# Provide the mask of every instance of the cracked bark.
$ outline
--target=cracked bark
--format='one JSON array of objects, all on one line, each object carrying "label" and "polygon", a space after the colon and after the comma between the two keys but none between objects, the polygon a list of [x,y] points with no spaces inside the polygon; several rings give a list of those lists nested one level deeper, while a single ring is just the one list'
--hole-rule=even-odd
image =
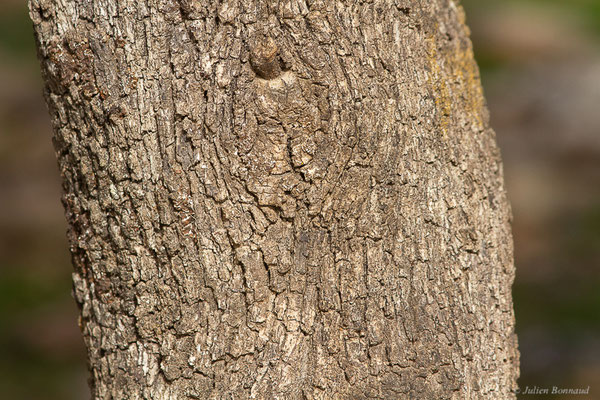
[{"label": "cracked bark", "polygon": [[97,0],[92,2],[30,0],[47,101],[54,127],[54,143],[63,180],[65,207],[74,266],[74,295],[81,308],[80,326],[88,351],[94,399],[270,399],[515,398],[518,359],[510,288],[514,275],[509,207],[505,193],[499,154],[488,118],[461,6],[450,0],[424,2],[404,0],[288,1]]}]

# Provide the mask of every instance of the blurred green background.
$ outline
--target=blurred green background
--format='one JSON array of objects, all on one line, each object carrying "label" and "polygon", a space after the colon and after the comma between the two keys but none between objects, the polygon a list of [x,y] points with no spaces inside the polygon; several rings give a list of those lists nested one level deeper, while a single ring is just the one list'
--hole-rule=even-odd
[{"label": "blurred green background", "polygon": [[[513,208],[517,276],[514,293],[522,365],[520,386],[590,388],[590,395],[574,397],[600,399],[600,0],[463,0],[493,122],[504,157],[507,185]],[[60,201],[60,184],[52,147],[50,123],[41,94],[42,85],[25,0],[1,0],[0,11],[0,397],[8,399],[88,399],[85,353],[77,326],[77,309],[70,295],[70,263],[65,236],[66,226]],[[520,397],[530,399],[549,397],[530,395]],[[551,396],[566,399],[574,396]]]}]

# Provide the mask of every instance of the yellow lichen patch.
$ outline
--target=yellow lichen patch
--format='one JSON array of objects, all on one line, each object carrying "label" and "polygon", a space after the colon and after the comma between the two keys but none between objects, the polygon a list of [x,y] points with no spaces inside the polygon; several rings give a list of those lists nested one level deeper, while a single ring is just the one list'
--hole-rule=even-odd
[{"label": "yellow lichen patch", "polygon": [[472,46],[469,40],[470,31],[466,24],[466,16],[463,8],[459,5],[453,7],[457,13],[459,25],[462,31],[462,36],[468,40],[465,41],[453,41],[454,47],[445,55],[448,60],[450,78],[456,85],[455,93],[462,93],[464,110],[467,114],[467,118],[471,119],[475,123],[478,130],[482,130],[485,123],[483,113],[485,107],[485,103],[477,65],[475,61]]},{"label": "yellow lichen patch", "polygon": [[437,111],[439,115],[438,119],[443,136],[447,133],[452,117],[453,103],[461,104],[461,114],[474,125],[476,129],[482,130],[485,124],[484,115],[485,103],[477,66],[470,42],[453,41],[450,45],[440,47],[445,54],[440,57],[438,53],[438,48],[435,38],[432,36],[426,39],[427,49],[427,59],[429,70],[428,79],[428,85],[432,88]]},{"label": "yellow lichen patch", "polygon": [[435,40],[432,36],[426,39],[427,47],[427,57],[429,69],[429,73],[427,77],[428,85],[433,88],[434,94],[434,99],[439,116],[439,121],[442,131],[442,135],[446,135],[450,123],[451,107],[451,99],[450,94],[442,68],[438,60]]},{"label": "yellow lichen patch", "polygon": [[452,69],[451,71],[453,80],[458,85],[457,89],[457,93],[463,93],[465,110],[471,118],[473,118],[479,130],[483,129],[484,123],[482,113],[485,104],[477,67],[471,46],[463,48],[457,43],[455,50],[450,56],[452,61],[451,63]]}]

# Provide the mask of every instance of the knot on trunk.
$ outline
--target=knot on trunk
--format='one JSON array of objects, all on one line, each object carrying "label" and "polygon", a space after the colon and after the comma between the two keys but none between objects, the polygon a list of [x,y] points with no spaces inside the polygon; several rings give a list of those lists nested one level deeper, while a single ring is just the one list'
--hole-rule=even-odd
[{"label": "knot on trunk", "polygon": [[253,70],[258,76],[264,79],[273,79],[279,76],[282,71],[281,61],[279,53],[279,49],[272,36],[262,35],[255,39],[250,52],[250,63]]}]

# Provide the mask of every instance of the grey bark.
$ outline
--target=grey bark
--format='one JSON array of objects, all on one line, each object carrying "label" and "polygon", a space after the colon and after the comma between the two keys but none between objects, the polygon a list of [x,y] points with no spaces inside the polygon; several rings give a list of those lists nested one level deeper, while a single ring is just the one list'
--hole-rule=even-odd
[{"label": "grey bark", "polygon": [[505,194],[499,151],[491,130],[462,9],[455,1],[351,0],[334,2],[313,0],[262,1],[238,0],[207,2],[188,0],[30,0],[47,100],[54,127],[54,143],[64,186],[64,201],[74,266],[74,295],[81,308],[80,326],[87,347],[93,399],[512,399],[519,369],[510,289],[514,275],[509,206]]}]

